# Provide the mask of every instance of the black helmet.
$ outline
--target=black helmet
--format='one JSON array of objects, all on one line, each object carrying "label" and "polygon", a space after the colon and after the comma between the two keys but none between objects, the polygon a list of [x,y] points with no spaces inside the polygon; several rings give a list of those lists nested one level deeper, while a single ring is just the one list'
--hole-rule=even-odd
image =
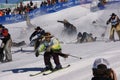
[{"label": "black helmet", "polygon": [[112,13],[111,16],[116,16],[116,14],[114,13]]},{"label": "black helmet", "polygon": [[5,27],[1,24],[0,23],[0,28],[4,28]]},{"label": "black helmet", "polygon": [[42,29],[38,26],[34,29],[36,30],[40,30]]},{"label": "black helmet", "polygon": [[3,25],[1,24],[0,24],[1,27]]}]

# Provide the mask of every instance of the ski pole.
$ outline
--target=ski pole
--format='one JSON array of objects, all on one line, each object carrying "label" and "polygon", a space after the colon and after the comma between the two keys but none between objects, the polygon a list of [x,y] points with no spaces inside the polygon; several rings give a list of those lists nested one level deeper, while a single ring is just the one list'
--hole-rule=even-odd
[{"label": "ski pole", "polygon": [[69,56],[79,59],[83,59],[80,57],[79,57],[69,54]]}]

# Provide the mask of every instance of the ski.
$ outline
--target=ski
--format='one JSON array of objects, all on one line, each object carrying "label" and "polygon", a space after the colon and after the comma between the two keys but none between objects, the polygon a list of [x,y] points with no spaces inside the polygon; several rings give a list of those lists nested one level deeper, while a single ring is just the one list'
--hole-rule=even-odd
[{"label": "ski", "polygon": [[[28,75],[32,77],[35,76],[36,76],[40,74],[47,75],[52,73],[58,71],[58,70],[52,70],[54,71],[49,70],[45,71],[47,70],[43,70],[43,71],[33,74]],[[61,69],[58,69],[61,70],[69,67],[71,65],[68,65],[66,66]]]},{"label": "ski", "polygon": [[35,76],[41,74],[45,72],[48,72],[52,70],[46,70],[48,71],[44,70],[43,71],[33,74],[28,75],[32,77],[33,76]]},{"label": "ski", "polygon": [[46,75],[48,75],[58,71],[65,69],[71,66],[69,65],[66,66],[61,68],[61,69],[49,71],[50,72],[43,72],[44,77]]},{"label": "ski", "polygon": [[107,40],[105,41],[106,43],[111,42],[116,42],[120,41],[120,40],[112,40],[114,41],[110,40]]}]

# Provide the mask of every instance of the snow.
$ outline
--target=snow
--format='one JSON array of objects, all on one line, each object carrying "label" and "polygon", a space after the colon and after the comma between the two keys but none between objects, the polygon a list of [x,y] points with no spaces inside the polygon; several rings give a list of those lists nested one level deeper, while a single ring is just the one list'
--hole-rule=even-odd
[{"label": "snow", "polygon": [[[41,16],[31,20],[31,23],[34,25],[39,26],[46,30],[47,31],[51,32],[54,36],[58,37],[60,40],[64,42],[65,43],[60,45],[62,45],[62,52],[73,55],[78,57],[82,57],[84,59],[80,59],[69,56],[67,59],[60,57],[61,64],[64,66],[68,64],[72,65],[68,68],[54,73],[46,76],[41,75],[33,76],[35,77],[31,77],[28,75],[33,74],[39,72],[41,69],[45,67],[44,64],[43,57],[41,54],[39,57],[35,57],[34,52],[26,52],[22,53],[22,52],[13,53],[13,60],[12,62],[4,63],[0,63],[0,80],[49,80],[90,80],[92,77],[92,69],[93,63],[96,58],[105,58],[109,61],[110,65],[115,71],[117,75],[118,80],[120,79],[120,53],[120,43],[119,41],[115,42],[109,42],[99,41],[86,43],[76,44],[68,44],[66,43],[73,42],[76,40],[76,35],[72,36],[65,35],[62,31],[63,29],[63,24],[57,22],[57,20],[61,20],[66,19],[77,27],[77,31],[93,33],[93,36],[97,36],[100,39],[101,35],[105,30],[106,22],[110,16],[111,13],[114,12],[119,15],[119,10],[118,8],[110,9],[103,10],[95,12],[91,12],[89,8],[89,4],[85,5],[80,5],[53,13]],[[28,27],[25,22],[22,22],[18,23],[6,25],[5,25],[9,30],[11,34],[13,41],[18,41],[25,40],[28,45],[29,43],[29,38],[30,34],[34,31],[34,27],[32,28]],[[104,39],[108,39],[109,35],[110,25],[108,25],[105,34],[106,34]],[[26,46],[22,46],[23,49],[28,50],[33,50],[33,47],[29,47],[27,44]],[[22,47],[12,47],[12,52],[19,50]],[[98,22],[94,25],[92,24],[93,20],[94,21]],[[117,4],[118,3],[114,4],[119,7],[119,3]],[[117,34],[114,38],[118,39]],[[52,59],[53,66],[55,66]]]}]

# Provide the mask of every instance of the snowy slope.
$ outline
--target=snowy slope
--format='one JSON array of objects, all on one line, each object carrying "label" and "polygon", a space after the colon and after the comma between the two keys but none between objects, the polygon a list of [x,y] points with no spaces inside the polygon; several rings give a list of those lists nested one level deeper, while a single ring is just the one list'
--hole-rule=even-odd
[{"label": "snowy slope", "polygon": [[[0,80],[48,80],[90,80],[92,77],[92,65],[95,59],[98,58],[102,57],[108,59],[109,63],[110,61],[111,66],[115,71],[119,80],[120,78],[120,67],[119,69],[120,63],[120,48],[120,42],[110,42],[106,43],[102,41],[94,42],[79,44],[67,44],[65,43],[73,41],[76,39],[76,35],[74,36],[69,36],[62,33],[63,25],[64,24],[58,23],[57,24],[57,20],[61,20],[66,19],[77,27],[78,32],[80,31],[82,32],[87,31],[85,32],[90,32],[94,34],[94,36],[100,37],[103,32],[104,32],[105,28],[104,28],[106,20],[109,18],[111,13],[114,12],[119,15],[119,11],[118,8],[110,10],[110,9],[94,12],[90,12],[89,5],[81,5],[83,6],[78,6],[70,8],[54,13],[41,16],[36,18],[32,20],[31,21],[32,24],[38,26],[38,25],[47,31],[51,32],[54,35],[66,44],[61,44],[63,49],[62,50],[63,52],[76,56],[81,57],[84,59],[79,59],[71,57],[69,57],[66,59],[64,59],[60,57],[61,63],[64,66],[68,64],[72,64],[70,65],[72,66],[64,70],[62,70],[46,76],[40,75],[34,77],[30,77],[29,74],[38,72],[42,69],[41,68],[45,67],[43,61],[43,57],[41,54],[39,57],[35,57],[34,53],[32,52],[27,52],[23,53],[19,52],[17,53],[13,53],[13,61],[8,63],[0,63]],[[26,24],[26,22],[22,22],[20,23],[5,25],[9,30],[12,36],[13,41],[18,41],[25,40],[28,44],[29,42],[29,36],[34,29],[35,28],[29,28]],[[109,33],[110,25],[106,26],[108,27],[106,33],[105,38],[108,38]],[[32,50],[33,50],[33,47],[23,46],[23,49]],[[16,51],[20,49],[20,47],[17,48],[13,47],[12,52]],[[97,21],[97,24],[95,25],[92,24],[92,21]],[[115,5],[119,5],[119,3]],[[54,64],[52,60],[53,66]],[[116,38],[117,40],[117,35]]]}]

